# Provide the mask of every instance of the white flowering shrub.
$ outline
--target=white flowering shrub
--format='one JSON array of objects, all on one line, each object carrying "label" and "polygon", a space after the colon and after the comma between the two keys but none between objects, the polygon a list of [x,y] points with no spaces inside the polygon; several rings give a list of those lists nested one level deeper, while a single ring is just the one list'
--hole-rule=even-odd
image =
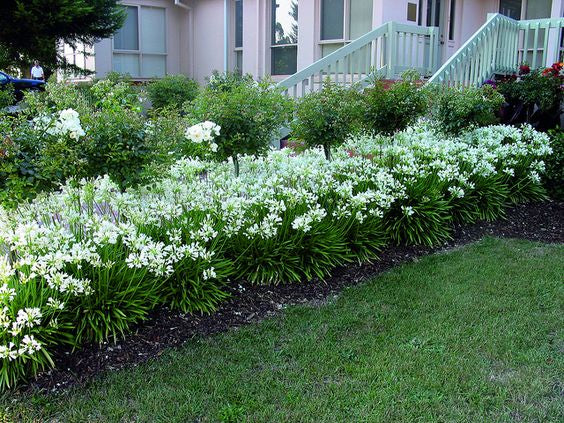
[{"label": "white flowering shrub", "polygon": [[220,135],[221,127],[213,122],[209,121],[206,121],[189,127],[186,131],[185,135],[188,140],[196,144],[204,143],[208,145],[210,150],[214,153],[218,151],[218,145],[215,141],[216,137]]},{"label": "white flowering shrub", "polygon": [[[10,386],[53,364],[50,353],[62,344],[77,346],[88,341],[98,341],[122,335],[161,303],[186,312],[211,312],[228,296],[225,286],[231,278],[259,283],[298,282],[326,276],[334,267],[354,260],[364,261],[376,258],[379,250],[388,243],[436,244],[449,236],[451,222],[498,217],[511,202],[537,198],[543,194],[538,184],[544,157],[551,152],[548,137],[531,129],[496,126],[478,129],[456,138],[445,138],[423,122],[392,137],[355,137],[333,152],[333,160],[327,161],[321,148],[296,155],[291,150],[273,151],[262,157],[243,156],[239,178],[233,175],[230,163],[190,159],[179,160],[159,179],[149,185],[124,192],[107,177],[64,186],[60,192],[45,196],[12,212],[0,211],[0,300],[2,304],[0,350],[3,359],[0,386]],[[218,129],[211,122],[190,130],[188,136],[211,144]]]},{"label": "white flowering shrub", "polygon": [[83,128],[82,128],[78,112],[77,112],[71,108],[59,111],[56,116],[41,115],[35,118],[34,119],[34,126],[36,130],[43,131],[47,134],[57,136],[69,136],[72,140],[77,140],[86,134]]}]

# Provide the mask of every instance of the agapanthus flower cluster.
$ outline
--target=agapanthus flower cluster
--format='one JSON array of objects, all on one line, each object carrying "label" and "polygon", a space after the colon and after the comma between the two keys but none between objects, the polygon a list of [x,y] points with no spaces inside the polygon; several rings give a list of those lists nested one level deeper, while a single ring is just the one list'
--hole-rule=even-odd
[{"label": "agapanthus flower cluster", "polygon": [[212,152],[217,152],[218,148],[218,144],[214,142],[215,138],[220,135],[221,127],[213,122],[209,121],[205,121],[192,126],[187,129],[185,134],[186,138],[192,142],[199,144],[202,143],[208,143]]}]

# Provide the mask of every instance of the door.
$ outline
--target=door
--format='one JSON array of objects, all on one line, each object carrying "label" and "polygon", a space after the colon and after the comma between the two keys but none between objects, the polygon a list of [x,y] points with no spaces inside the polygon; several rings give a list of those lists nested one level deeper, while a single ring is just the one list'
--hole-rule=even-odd
[{"label": "door", "polygon": [[426,26],[439,27],[439,63],[443,63],[455,52],[457,47],[456,22],[456,0],[427,0],[426,9]]}]

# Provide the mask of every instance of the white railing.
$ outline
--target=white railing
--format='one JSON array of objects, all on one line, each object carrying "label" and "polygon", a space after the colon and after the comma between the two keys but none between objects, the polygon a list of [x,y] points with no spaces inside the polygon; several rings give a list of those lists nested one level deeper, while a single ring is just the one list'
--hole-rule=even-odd
[{"label": "white railing", "polygon": [[351,86],[355,84],[366,85],[372,74],[377,73],[391,80],[403,71],[409,69],[416,69],[424,76],[430,76],[438,67],[438,28],[432,27],[424,27],[388,22],[340,48],[309,66],[280,82],[279,86],[285,88],[285,94],[295,98],[300,97],[310,92],[319,90],[327,78],[340,85]]},{"label": "white railing", "polygon": [[517,21],[500,14],[490,14],[486,23],[452,56],[441,67],[431,78],[428,82],[456,86],[478,86],[495,74],[510,74],[515,73],[520,63],[527,62],[533,68],[548,66],[559,59],[561,34],[564,23],[564,18],[545,19]]}]

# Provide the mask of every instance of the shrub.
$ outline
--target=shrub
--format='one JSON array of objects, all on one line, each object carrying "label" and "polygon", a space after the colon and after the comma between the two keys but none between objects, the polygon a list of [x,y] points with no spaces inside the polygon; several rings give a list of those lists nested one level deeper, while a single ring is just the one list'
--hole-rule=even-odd
[{"label": "shrub", "polygon": [[564,131],[561,129],[556,129],[549,132],[553,153],[546,160],[546,170],[544,173],[543,184],[546,188],[548,193],[553,199],[564,200]]},{"label": "shrub", "polygon": [[373,88],[366,89],[363,98],[362,106],[364,110],[362,118],[364,128],[374,133],[392,134],[395,132],[403,130],[425,113],[427,106],[427,101],[425,91],[418,87],[417,82],[420,78],[419,74],[408,71],[402,75],[402,80],[393,84],[391,87],[387,88],[382,80],[378,80]]},{"label": "shrub", "polygon": [[562,85],[564,81],[564,76],[561,72],[563,65],[556,62],[552,67],[542,70],[522,72],[519,78],[512,77],[506,78],[498,83],[498,90],[505,98],[507,103],[503,111],[503,121],[512,124],[528,123],[541,130],[552,129],[560,124],[560,110],[563,97]]},{"label": "shrub", "polygon": [[272,138],[278,134],[281,127],[288,120],[291,109],[291,102],[268,80],[257,82],[245,77],[224,77],[228,83],[214,84],[208,85],[196,99],[187,114],[195,123],[210,121],[220,126],[220,134],[216,136],[215,141],[217,148],[214,155],[220,160],[232,159],[235,169],[235,174],[239,174],[239,157],[246,154],[255,155],[261,155],[267,152],[271,144]]},{"label": "shrub", "polygon": [[192,101],[197,96],[199,88],[197,82],[183,75],[168,75],[161,79],[153,81],[147,85],[146,90],[153,107],[158,109],[167,108],[180,109],[184,103]]},{"label": "shrub", "polygon": [[295,119],[291,125],[292,132],[291,139],[302,142],[308,147],[323,147],[327,161],[331,159],[331,149],[344,143],[348,136],[359,129],[360,97],[358,91],[341,87],[326,79],[321,90],[307,94],[298,101]]},{"label": "shrub", "polygon": [[11,84],[7,84],[7,85],[1,88],[0,89],[0,110],[12,105],[15,103],[15,98],[13,86]]},{"label": "shrub", "polygon": [[432,87],[429,92],[431,101],[430,108],[431,116],[437,123],[439,129],[447,134],[456,135],[470,128],[481,127],[493,124],[499,121],[495,114],[499,111],[504,99],[491,85],[486,85],[480,88],[475,88],[471,87],[463,88]]}]

